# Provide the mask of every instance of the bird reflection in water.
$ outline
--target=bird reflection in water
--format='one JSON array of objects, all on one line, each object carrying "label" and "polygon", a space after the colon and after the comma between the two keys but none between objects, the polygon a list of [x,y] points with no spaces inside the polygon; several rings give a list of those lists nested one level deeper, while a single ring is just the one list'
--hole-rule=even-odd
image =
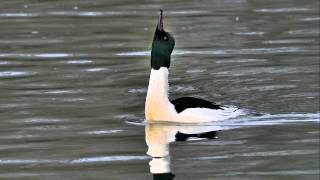
[{"label": "bird reflection in water", "polygon": [[189,125],[166,123],[147,123],[145,130],[145,137],[148,148],[147,154],[153,158],[149,163],[150,167],[150,171],[153,175],[153,180],[173,180],[175,176],[171,171],[170,165],[170,161],[169,146],[171,142],[182,141],[186,141],[192,139],[217,139],[217,132],[221,130],[220,126],[204,125]]}]

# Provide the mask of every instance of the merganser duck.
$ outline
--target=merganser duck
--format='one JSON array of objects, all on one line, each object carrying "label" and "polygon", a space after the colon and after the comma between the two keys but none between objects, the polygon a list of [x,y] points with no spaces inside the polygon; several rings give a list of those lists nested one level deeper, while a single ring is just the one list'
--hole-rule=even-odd
[{"label": "merganser duck", "polygon": [[153,38],[151,54],[151,71],[145,106],[145,116],[147,121],[161,121],[170,122],[193,123],[209,122],[223,120],[236,117],[244,113],[240,108],[218,105],[209,101],[192,97],[183,97],[170,101],[168,97],[169,86],[168,81],[168,77],[171,58],[171,54],[175,45],[175,39],[169,32],[164,31],[163,18],[163,11],[160,9],[160,15]]}]

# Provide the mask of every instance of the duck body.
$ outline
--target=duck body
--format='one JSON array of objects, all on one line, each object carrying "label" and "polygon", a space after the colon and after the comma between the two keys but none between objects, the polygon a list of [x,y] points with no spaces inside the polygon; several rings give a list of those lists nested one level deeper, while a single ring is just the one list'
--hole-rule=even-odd
[{"label": "duck body", "polygon": [[235,117],[241,114],[244,112],[237,108],[218,105],[209,101],[204,100],[192,97],[184,97],[171,101],[169,99],[169,83],[168,81],[169,69],[171,61],[171,54],[175,45],[174,37],[168,32],[164,31],[163,20],[163,14],[161,9],[159,20],[154,35],[151,53],[151,70],[148,89],[145,106],[145,112],[146,120],[151,121],[165,121],[170,122],[193,123],[197,123],[223,120]]},{"label": "duck body", "polygon": [[179,122],[186,123],[194,123],[209,122],[214,121],[223,120],[235,117],[243,113],[240,109],[233,107],[228,107],[214,104],[208,101],[196,98],[190,97],[184,97],[171,101],[169,99],[169,85],[168,78],[169,72],[166,67],[162,67],[157,70],[151,69],[148,89],[146,101],[145,106],[145,110],[146,120],[151,121]]}]

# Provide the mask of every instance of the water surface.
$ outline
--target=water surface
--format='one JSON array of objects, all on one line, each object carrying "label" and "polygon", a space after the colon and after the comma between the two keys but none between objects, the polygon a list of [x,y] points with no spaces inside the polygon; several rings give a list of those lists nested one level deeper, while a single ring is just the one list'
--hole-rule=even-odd
[{"label": "water surface", "polygon": [[[319,18],[319,2],[315,0],[299,1],[290,0],[272,1],[245,0],[229,1],[183,1],[179,0],[163,1],[104,1],[100,0],[84,1],[53,1],[11,0],[1,2],[0,7],[0,171],[0,179],[122,179],[152,179],[148,163],[153,159],[146,154],[148,147],[145,142],[144,105],[150,68],[149,51],[159,9],[165,9],[165,27],[175,35],[176,45],[170,70],[170,97],[190,96],[206,98],[222,104],[234,105],[248,109],[251,113],[244,117],[207,126],[220,128],[219,139],[192,140],[184,142],[170,142],[171,171],[176,175],[175,179],[291,179],[318,179],[319,175]],[[172,125],[166,130],[175,129],[177,125]]]}]

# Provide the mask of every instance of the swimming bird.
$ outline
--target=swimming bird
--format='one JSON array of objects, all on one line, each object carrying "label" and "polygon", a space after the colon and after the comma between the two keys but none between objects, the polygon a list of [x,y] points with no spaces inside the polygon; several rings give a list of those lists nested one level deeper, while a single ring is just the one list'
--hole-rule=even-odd
[{"label": "swimming bird", "polygon": [[175,44],[175,40],[171,33],[165,31],[163,20],[163,11],[160,9],[160,16],[156,28],[153,39],[151,53],[151,70],[145,106],[145,116],[147,121],[160,121],[171,122],[194,123],[208,122],[228,119],[243,114],[243,112],[240,108],[219,105],[209,101],[193,97],[183,97],[170,101],[168,96],[169,94],[169,85],[168,81],[169,69],[171,62],[171,57]]}]

